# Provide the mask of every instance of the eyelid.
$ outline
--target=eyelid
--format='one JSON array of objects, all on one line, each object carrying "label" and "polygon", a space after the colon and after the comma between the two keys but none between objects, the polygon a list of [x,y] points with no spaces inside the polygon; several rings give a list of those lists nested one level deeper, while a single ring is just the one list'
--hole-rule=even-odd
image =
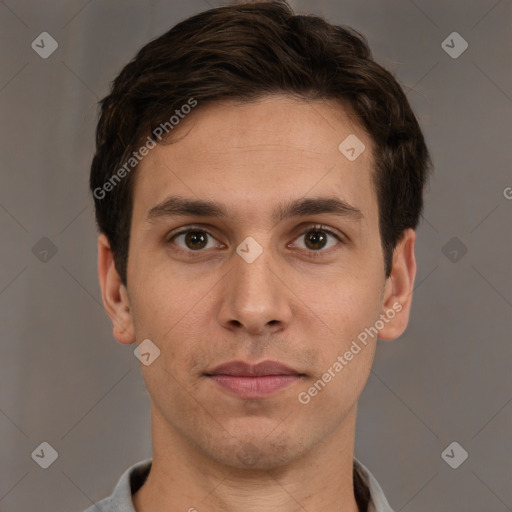
[{"label": "eyelid", "polygon": [[210,237],[215,238],[212,234],[210,230],[212,228],[199,225],[187,225],[177,229],[168,233],[165,237],[166,242],[170,242],[172,239],[181,234],[184,234],[191,231],[199,231],[207,233]]},{"label": "eyelid", "polygon": [[341,242],[348,243],[348,237],[342,232],[336,229],[321,223],[307,223],[306,227],[303,227],[298,236],[306,234],[307,232],[315,230],[327,232],[336,238]]}]

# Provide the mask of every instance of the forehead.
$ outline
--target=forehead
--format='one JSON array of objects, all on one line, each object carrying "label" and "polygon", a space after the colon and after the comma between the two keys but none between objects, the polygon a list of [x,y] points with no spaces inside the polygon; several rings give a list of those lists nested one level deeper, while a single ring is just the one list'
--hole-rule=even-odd
[{"label": "forehead", "polygon": [[[136,172],[133,219],[141,218],[168,195],[180,195],[192,198],[211,198],[230,205],[261,212],[267,204],[312,195],[337,196],[370,215],[377,205],[371,178],[373,164],[371,139],[338,102],[328,101],[307,102],[281,96],[273,96],[255,102],[245,103],[230,101],[201,106],[183,120],[168,142],[159,144],[144,157]],[[347,157],[345,140],[357,150],[365,149],[352,161]]]}]

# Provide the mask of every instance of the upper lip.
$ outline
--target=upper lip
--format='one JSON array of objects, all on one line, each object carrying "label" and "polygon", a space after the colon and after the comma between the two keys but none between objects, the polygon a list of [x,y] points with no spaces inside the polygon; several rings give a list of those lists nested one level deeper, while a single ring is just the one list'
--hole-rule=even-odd
[{"label": "upper lip", "polygon": [[208,376],[215,375],[228,375],[246,377],[280,375],[302,375],[301,373],[283,364],[276,361],[267,360],[256,364],[250,364],[243,361],[233,361],[219,365],[215,368],[207,373]]}]

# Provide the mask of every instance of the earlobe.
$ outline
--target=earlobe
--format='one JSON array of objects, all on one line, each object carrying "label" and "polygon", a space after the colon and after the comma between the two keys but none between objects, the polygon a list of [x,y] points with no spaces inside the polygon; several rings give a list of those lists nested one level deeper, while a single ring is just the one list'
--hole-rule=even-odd
[{"label": "earlobe", "polygon": [[113,325],[113,336],[119,343],[128,344],[135,342],[135,337],[129,299],[126,288],[122,283],[114,263],[114,259],[110,244],[107,238],[104,234],[100,234],[98,238],[98,275],[102,296],[103,303],[107,313]]},{"label": "earlobe", "polygon": [[415,231],[408,228],[394,250],[392,271],[385,284],[381,319],[383,314],[387,320],[383,328],[379,332],[378,337],[383,340],[393,340],[402,335],[408,324],[412,300],[412,296],[417,267],[414,252],[416,235]]}]

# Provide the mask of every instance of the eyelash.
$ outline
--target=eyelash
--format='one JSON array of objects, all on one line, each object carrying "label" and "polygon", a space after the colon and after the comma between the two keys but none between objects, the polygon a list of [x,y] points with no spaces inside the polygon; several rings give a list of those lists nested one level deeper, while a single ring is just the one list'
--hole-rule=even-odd
[{"label": "eyelash", "polygon": [[[312,231],[320,231],[326,233],[336,239],[341,244],[345,244],[346,240],[342,236],[325,226],[318,224],[310,226],[299,234],[296,238],[301,237]],[[166,239],[166,243],[171,243],[180,235],[195,231],[198,231],[206,234],[210,237],[215,239],[215,237],[207,230],[200,226],[188,226],[187,228],[173,234]],[[205,251],[203,248],[196,251],[188,249],[184,249],[178,246],[180,250],[185,252],[192,257],[201,257]],[[306,250],[312,258],[319,257],[326,251],[322,249],[317,250]]]}]

